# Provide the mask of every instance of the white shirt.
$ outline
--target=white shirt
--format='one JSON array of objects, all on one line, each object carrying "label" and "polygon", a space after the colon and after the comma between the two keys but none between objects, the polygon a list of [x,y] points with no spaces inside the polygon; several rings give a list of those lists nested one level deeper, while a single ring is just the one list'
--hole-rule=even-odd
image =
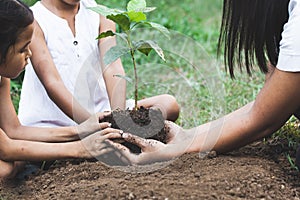
[{"label": "white shirt", "polygon": [[279,57],[278,61],[277,68],[283,71],[295,72],[299,72],[300,70],[300,0],[290,0],[288,11],[289,13],[289,17],[288,22],[284,25],[284,29],[282,33],[282,39],[280,43],[280,48]]},{"label": "white shirt", "polygon": [[[68,25],[67,21],[57,16],[42,5],[39,1],[31,8],[38,23],[43,31],[48,48],[51,54],[56,67],[66,87],[73,95],[77,101],[91,113],[95,113],[101,111],[110,110],[110,106],[107,92],[100,65],[100,59],[97,36],[99,35],[99,30],[100,18],[98,14],[86,8],[97,5],[94,0],[81,0],[80,4],[80,8],[75,18],[75,26],[76,34],[75,38]],[[61,111],[51,100],[48,96],[45,89],[39,80],[30,63],[26,68],[19,107],[19,117],[22,124],[33,126],[67,126],[77,124]]]}]

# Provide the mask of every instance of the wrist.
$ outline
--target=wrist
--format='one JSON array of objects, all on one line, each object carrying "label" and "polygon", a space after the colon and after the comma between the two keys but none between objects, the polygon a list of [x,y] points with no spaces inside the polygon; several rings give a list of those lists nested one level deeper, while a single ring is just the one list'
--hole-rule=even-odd
[{"label": "wrist", "polygon": [[75,151],[74,156],[75,154],[75,158],[83,158],[85,159],[90,158],[92,157],[90,153],[87,150],[84,144],[81,140],[79,140],[75,142],[76,147],[74,149]]},{"label": "wrist", "polygon": [[197,141],[197,132],[196,128],[191,128],[193,129],[189,129],[184,132],[186,132],[186,136],[185,138],[186,142],[188,145],[186,149],[185,153],[196,153],[201,152],[201,146]]},{"label": "wrist", "polygon": [[77,126],[71,126],[69,127],[64,127],[63,132],[64,130],[65,141],[75,141],[79,139],[79,135],[78,131],[79,133]]},{"label": "wrist", "polygon": [[83,123],[78,125],[77,125],[72,128],[73,129],[72,131],[77,138],[77,140],[80,139],[82,139],[89,135],[90,133],[87,129],[87,125],[86,127],[85,123]]},{"label": "wrist", "polygon": [[179,133],[177,133],[176,139],[172,142],[170,146],[173,150],[170,150],[170,152],[173,152],[173,155],[172,155],[174,158],[182,155],[186,153],[191,153],[196,151],[195,149],[194,140],[195,136],[194,135],[194,131],[191,129],[181,129]]}]

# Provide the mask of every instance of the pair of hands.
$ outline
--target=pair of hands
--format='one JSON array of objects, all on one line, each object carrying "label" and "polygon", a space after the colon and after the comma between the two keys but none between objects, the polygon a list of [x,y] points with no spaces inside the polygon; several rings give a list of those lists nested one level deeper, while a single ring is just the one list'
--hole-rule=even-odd
[{"label": "pair of hands", "polygon": [[[90,118],[78,127],[79,132],[81,139],[83,136],[82,143],[90,156],[96,158],[104,163],[112,166],[121,165],[131,165],[136,164],[141,165],[170,160],[184,154],[188,146],[188,142],[185,142],[188,137],[183,129],[174,123],[167,121],[165,123],[165,129],[167,133],[167,143],[165,144],[156,140],[142,138],[129,133],[125,133],[121,130],[110,128],[110,124],[106,122],[99,124],[99,120],[103,119],[105,115],[110,115],[110,113],[98,113]],[[141,148],[141,154],[133,154],[128,148],[117,142],[114,142],[113,139],[122,139]],[[94,131],[96,133],[89,134]]]},{"label": "pair of hands", "polygon": [[123,133],[122,136],[123,139],[128,142],[136,145],[141,148],[141,153],[137,154],[131,153],[129,149],[113,143],[110,143],[117,149],[121,152],[123,158],[127,159],[129,164],[141,165],[150,164],[156,162],[168,161],[176,158],[180,156],[186,152],[190,144],[190,139],[188,132],[179,126],[174,123],[169,121],[165,121],[165,129],[167,136],[167,143],[165,144],[156,140],[150,139],[145,139],[135,135],[128,133]]}]

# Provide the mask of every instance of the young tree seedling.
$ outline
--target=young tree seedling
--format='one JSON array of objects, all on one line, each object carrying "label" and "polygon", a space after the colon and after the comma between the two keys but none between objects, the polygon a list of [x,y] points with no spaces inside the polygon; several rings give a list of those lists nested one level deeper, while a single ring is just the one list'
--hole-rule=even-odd
[{"label": "young tree seedling", "polygon": [[[134,94],[135,105],[134,109],[137,110],[138,108],[137,104],[138,96],[138,83],[137,66],[135,56],[136,52],[140,52],[145,55],[148,56],[151,51],[153,50],[157,53],[159,57],[165,61],[165,59],[163,51],[155,41],[151,40],[145,40],[133,41],[132,36],[133,32],[140,26],[149,26],[159,31],[168,38],[170,37],[168,29],[161,25],[160,24],[148,21],[146,14],[156,9],[155,7],[147,7],[146,0],[132,0],[128,2],[126,11],[121,10],[117,9],[113,9],[102,5],[98,5],[95,7],[89,8],[98,13],[115,22],[119,26],[120,30],[119,32],[114,32],[110,30],[105,32],[100,33],[97,39],[100,39],[112,36],[117,36],[124,40],[126,45],[117,45],[113,47],[108,50],[104,57],[104,64],[107,65],[115,61],[122,56],[128,54],[131,56],[134,72],[134,87],[135,85]],[[122,78],[129,79],[128,77],[123,77],[119,76]]]}]

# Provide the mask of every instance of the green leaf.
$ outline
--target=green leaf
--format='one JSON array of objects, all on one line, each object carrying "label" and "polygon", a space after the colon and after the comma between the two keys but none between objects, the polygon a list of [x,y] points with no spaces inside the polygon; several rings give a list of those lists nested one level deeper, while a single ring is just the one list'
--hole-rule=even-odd
[{"label": "green leaf", "polygon": [[128,54],[130,51],[130,49],[126,47],[115,46],[111,48],[106,52],[106,53],[104,57],[104,61],[105,65],[107,65],[115,61],[122,56]]},{"label": "green leaf", "polygon": [[111,15],[116,15],[120,13],[125,12],[117,9],[112,9],[102,5],[98,5],[95,7],[89,7],[88,9],[95,11],[97,13],[102,15],[106,17],[106,16]]},{"label": "green leaf", "polygon": [[139,9],[143,9],[146,8],[146,1],[144,0],[131,0],[127,5],[127,11],[134,11]]},{"label": "green leaf", "polygon": [[120,28],[124,31],[128,31],[130,28],[130,21],[126,14],[120,13],[122,14],[113,15],[109,15],[108,14],[107,19],[109,19],[113,21],[120,26]]},{"label": "green leaf", "polygon": [[147,43],[144,41],[140,41],[136,43],[134,43],[134,45],[135,49],[139,51],[145,55],[148,56],[151,51],[152,51],[152,47]]},{"label": "green leaf", "polygon": [[156,9],[156,7],[148,7],[144,8],[141,8],[134,11],[136,11],[146,13],[148,13]]},{"label": "green leaf", "polygon": [[100,39],[112,36],[116,36],[115,35],[119,37],[125,41],[127,42],[127,34],[123,33],[117,33],[117,32],[115,33],[110,30],[106,32],[102,32],[96,39]]},{"label": "green leaf", "polygon": [[152,49],[165,61],[165,59],[163,51],[156,42],[155,42],[151,40],[145,40],[147,41],[142,40],[136,43],[134,43],[134,45],[135,49],[136,49],[142,53],[148,56]]},{"label": "green leaf", "polygon": [[147,18],[145,14],[142,12],[130,11],[127,13],[130,20],[134,22],[138,22],[147,20]]},{"label": "green leaf", "polygon": [[133,82],[131,78],[127,76],[117,75],[113,75],[114,77],[118,77],[124,79],[129,82],[132,83]]},{"label": "green leaf", "polygon": [[114,33],[110,30],[106,32],[102,32],[96,39],[100,39],[108,37],[113,36],[116,34]]},{"label": "green leaf", "polygon": [[159,24],[152,22],[145,22],[155,29],[159,31],[169,39],[170,39],[170,34],[169,30],[165,27]]}]

